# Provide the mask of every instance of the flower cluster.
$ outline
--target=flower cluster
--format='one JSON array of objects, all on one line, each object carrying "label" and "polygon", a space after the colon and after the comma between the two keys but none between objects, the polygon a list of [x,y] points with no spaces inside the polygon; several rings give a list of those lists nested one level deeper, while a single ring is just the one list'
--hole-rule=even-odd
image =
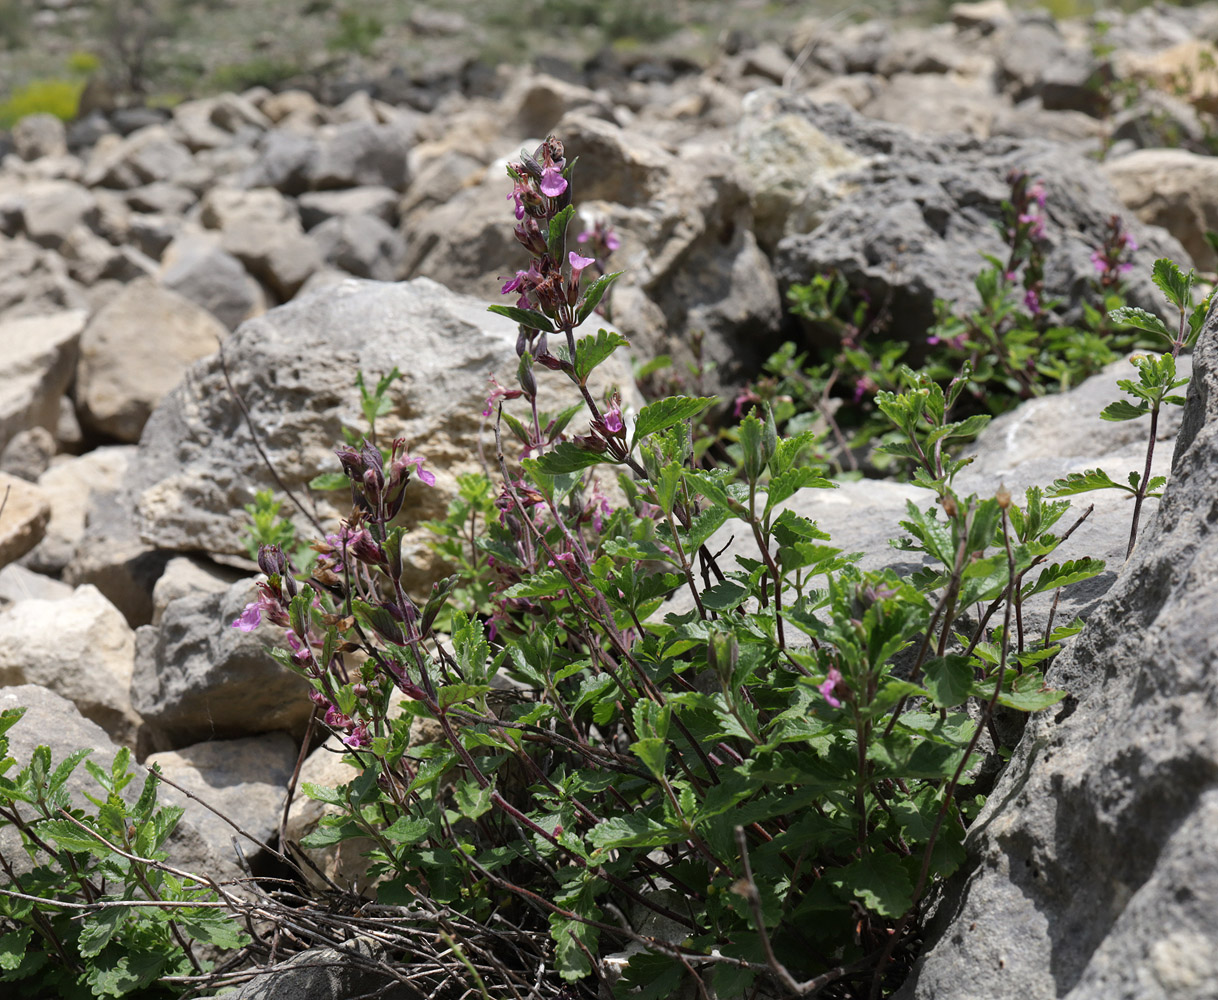
[{"label": "flower cluster", "polygon": [[1002,205],[1003,217],[999,227],[1011,249],[1003,276],[1008,283],[1015,283],[1021,264],[1023,268],[1024,305],[1033,316],[1040,316],[1044,310],[1043,298],[1044,282],[1044,254],[1046,191],[1043,182],[1020,170],[1012,170],[1007,179],[1011,187],[1010,199]]},{"label": "flower cluster", "polygon": [[1104,243],[1091,254],[1091,261],[1096,270],[1098,286],[1104,291],[1120,289],[1124,282],[1124,277],[1133,267],[1132,257],[1138,246],[1134,238],[1125,228],[1120,216],[1113,214],[1107,222]]}]

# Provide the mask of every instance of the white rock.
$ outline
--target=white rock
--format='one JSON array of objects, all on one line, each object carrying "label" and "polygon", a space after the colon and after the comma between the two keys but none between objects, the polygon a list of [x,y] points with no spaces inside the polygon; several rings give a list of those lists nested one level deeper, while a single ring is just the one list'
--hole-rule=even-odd
[{"label": "white rock", "polygon": [[0,632],[7,640],[0,645],[0,686],[34,683],[48,688],[72,702],[85,717],[97,723],[117,742],[133,746],[140,720],[131,706],[129,690],[134,666],[134,634],[119,611],[91,585],[78,588],[72,597],[59,600],[23,600],[0,614]]}]

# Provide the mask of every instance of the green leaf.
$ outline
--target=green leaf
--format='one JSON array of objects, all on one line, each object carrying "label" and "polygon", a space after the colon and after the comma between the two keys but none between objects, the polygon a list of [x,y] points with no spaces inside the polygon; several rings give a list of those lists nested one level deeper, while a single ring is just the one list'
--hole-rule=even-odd
[{"label": "green leaf", "polygon": [[750,593],[749,588],[731,580],[726,580],[701,592],[701,598],[704,606],[716,611],[721,611],[736,607],[746,599]]},{"label": "green leaf", "polygon": [[648,406],[643,407],[636,420],[632,440],[632,447],[647,436],[666,429],[684,420],[690,419],[703,411],[717,400],[713,397],[700,397],[670,396]]},{"label": "green leaf", "polygon": [[305,795],[313,800],[342,807],[347,804],[347,800],[341,788],[331,788],[309,782],[301,782],[301,788]]},{"label": "green leaf", "polygon": [[[665,1000],[679,995],[681,982],[685,971],[681,963],[673,957],[641,951],[632,954],[620,980],[614,986],[614,996],[620,1000]],[[743,992],[726,994],[720,991],[720,996],[744,996]]]},{"label": "green leaf", "polygon": [[430,829],[430,822],[425,819],[413,818],[402,816],[381,832],[384,837],[394,843],[411,845],[419,843],[429,835]]},{"label": "green leaf", "polygon": [[488,311],[502,315],[529,329],[539,330],[545,333],[554,333],[555,330],[550,320],[543,314],[535,310],[506,305],[499,304],[488,307]]},{"label": "green leaf", "polygon": [[1102,410],[1100,415],[1102,419],[1114,422],[1136,419],[1149,413],[1149,407],[1145,400],[1141,406],[1136,406],[1126,400],[1118,400],[1109,404]]},{"label": "green leaf", "polygon": [[309,481],[308,485],[310,489],[325,492],[342,490],[351,487],[351,482],[344,472],[326,472],[318,475]]},{"label": "green leaf", "polygon": [[526,468],[532,467],[546,475],[554,476],[578,471],[595,465],[613,461],[602,453],[584,450],[572,442],[561,442],[537,460],[526,460]]},{"label": "green leaf", "polygon": [[599,823],[587,834],[587,842],[595,848],[608,849],[631,847],[652,847],[666,845],[682,839],[686,834],[678,827],[667,826],[638,813],[610,818]]},{"label": "green leaf", "polygon": [[[596,954],[596,940],[599,935],[597,929],[583,922],[566,918],[558,914],[551,914],[549,920],[551,927],[551,936],[555,943],[555,968],[563,979],[570,982],[580,980],[591,974],[591,967],[586,954]],[[584,948],[580,947],[577,941],[583,944]]]},{"label": "green leaf", "polygon": [[909,875],[896,856],[886,853],[877,853],[859,860],[842,869],[825,873],[831,885],[849,897],[857,899],[878,916],[890,919],[900,918],[913,905],[913,885]]},{"label": "green leaf", "polygon": [[595,368],[610,356],[618,347],[629,346],[628,341],[616,332],[612,333],[601,328],[595,336],[585,336],[576,343],[575,373],[580,385],[584,385]]},{"label": "green leaf", "polygon": [[1161,258],[1155,261],[1152,270],[1152,278],[1170,301],[1179,308],[1186,309],[1191,306],[1191,288],[1194,276],[1191,269],[1186,276],[1170,258]]},{"label": "green leaf", "polygon": [[38,831],[43,838],[53,840],[61,849],[71,852],[87,852],[101,859],[109,859],[113,852],[98,840],[67,820],[46,820],[39,824]]},{"label": "green leaf", "polygon": [[92,957],[98,955],[121,927],[131,911],[127,908],[117,907],[109,907],[91,915],[89,919],[83,923],[78,943],[80,954],[85,957]]},{"label": "green leaf", "polygon": [[951,708],[961,704],[967,699],[972,690],[974,678],[974,670],[970,659],[961,655],[951,654],[927,660],[924,666],[924,685],[931,695],[935,705],[940,708]]},{"label": "green leaf", "polygon": [[223,951],[231,951],[249,944],[249,938],[243,932],[240,926],[227,914],[220,913],[215,915],[201,915],[197,917],[180,918],[180,924],[190,937],[210,944]]},{"label": "green leaf", "polygon": [[1010,708],[1026,712],[1036,712],[1056,704],[1066,697],[1067,692],[1048,688],[1039,674],[1032,671],[1016,677],[1009,688],[1004,688],[999,697],[999,703]]},{"label": "green leaf", "polygon": [[[577,307],[575,322],[576,326],[580,326],[595,309],[610,286],[623,272],[619,271],[602,275],[587,289]],[[622,343],[628,346],[627,342],[623,340]]]},{"label": "green leaf", "polygon": [[33,934],[33,926],[25,926],[9,932],[0,937],[0,970],[11,971],[17,969],[21,964],[25,956],[27,948]]},{"label": "green leaf", "polygon": [[556,260],[561,260],[564,256],[566,230],[570,220],[574,214],[575,210],[573,205],[567,205],[552,218],[549,225],[547,244],[550,255]]},{"label": "green leaf", "polygon": [[454,799],[461,814],[468,819],[475,820],[491,809],[493,788],[489,785],[484,787],[480,786],[474,780],[467,780],[454,785]]},{"label": "green leaf", "polygon": [[1105,567],[1105,561],[1088,557],[1073,561],[1068,561],[1062,564],[1054,564],[1042,570],[1032,589],[1024,589],[1023,597],[1068,585],[1097,576]]},{"label": "green leaf", "polygon": [[801,466],[790,469],[771,479],[767,486],[767,499],[764,513],[768,514],[774,507],[804,488],[837,488],[837,484],[818,475],[816,469],[806,466]]},{"label": "green leaf", "polygon": [[326,823],[323,818],[322,824],[300,840],[300,846],[311,849],[328,847],[341,842],[366,835],[364,831],[353,821],[347,820],[334,824]]},{"label": "green leaf", "polygon": [[507,589],[503,596],[507,598],[532,597],[553,597],[570,585],[566,576],[559,569],[547,569],[536,573]]},{"label": "green leaf", "polygon": [[86,978],[97,997],[109,996],[120,997],[144,988],[157,978],[169,957],[162,951],[138,952],[110,948],[97,956],[92,963],[86,964]]},{"label": "green leaf", "polygon": [[1110,311],[1109,318],[1115,325],[1130,326],[1161,336],[1170,342],[1174,339],[1163,322],[1159,317],[1145,310],[1134,307],[1123,307]]},{"label": "green leaf", "polygon": [[1056,480],[1046,492],[1046,496],[1057,497],[1072,495],[1101,489],[1112,488],[1132,493],[1136,492],[1127,486],[1115,482],[1106,473],[1099,469],[1094,469],[1079,473],[1071,473],[1064,478]]},{"label": "green leaf", "polygon": [[631,750],[644,764],[653,775],[658,778],[663,776],[665,763],[667,756],[667,744],[665,739],[651,737],[640,739],[631,744]]}]

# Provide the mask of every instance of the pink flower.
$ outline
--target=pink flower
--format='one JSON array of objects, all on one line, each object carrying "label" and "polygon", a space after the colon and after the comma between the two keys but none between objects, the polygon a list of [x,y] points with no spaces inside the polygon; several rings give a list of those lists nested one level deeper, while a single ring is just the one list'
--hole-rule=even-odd
[{"label": "pink flower", "polygon": [[1041,306],[1039,294],[1035,289],[1028,289],[1024,297],[1024,304],[1033,315],[1039,315],[1041,311]]},{"label": "pink flower", "polygon": [[495,376],[491,375],[489,379],[493,386],[492,390],[486,399],[484,408],[481,416],[488,417],[492,414],[495,404],[500,401],[519,398],[523,394],[521,390],[515,389],[507,389],[499,384]]},{"label": "pink flower", "polygon": [[257,601],[247,604],[239,617],[231,623],[233,627],[244,632],[250,632],[256,629],[261,623],[261,598]]},{"label": "pink flower", "polygon": [[342,743],[348,747],[354,749],[360,749],[371,745],[371,738],[368,729],[364,723],[360,723],[353,728],[350,733],[341,738]]},{"label": "pink flower", "polygon": [[423,466],[425,459],[421,457],[417,457],[403,456],[405,465],[414,464],[417,477],[424,483],[430,487],[434,487],[436,483],[436,478],[434,474],[424,469]]},{"label": "pink flower", "polygon": [[613,406],[605,413],[603,418],[605,427],[610,433],[617,434],[623,431],[624,425],[619,405],[615,402]]},{"label": "pink flower", "polygon": [[843,679],[841,673],[834,667],[829,670],[826,680],[817,688],[819,692],[830,706],[834,708],[840,708],[842,703],[834,695],[835,688]]},{"label": "pink flower", "polygon": [[572,250],[569,254],[569,261],[573,277],[577,280],[584,269],[595,263],[595,259],[591,257],[585,257],[581,256]]},{"label": "pink flower", "polygon": [[562,175],[560,168],[555,165],[549,165],[543,171],[541,181],[539,186],[541,193],[550,198],[555,198],[559,196],[567,189],[568,183]]}]

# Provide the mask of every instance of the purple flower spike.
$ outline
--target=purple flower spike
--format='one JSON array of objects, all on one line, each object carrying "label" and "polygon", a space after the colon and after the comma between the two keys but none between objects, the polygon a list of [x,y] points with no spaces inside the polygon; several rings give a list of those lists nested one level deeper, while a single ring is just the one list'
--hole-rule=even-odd
[{"label": "purple flower spike", "polygon": [[830,706],[834,708],[840,708],[842,703],[833,694],[838,683],[842,681],[842,674],[835,668],[831,668],[828,673],[826,680],[818,686],[818,690],[822,695]]},{"label": "purple flower spike", "polygon": [[557,166],[550,165],[544,169],[539,187],[542,194],[550,198],[555,198],[561,195],[567,189],[568,183]]}]

